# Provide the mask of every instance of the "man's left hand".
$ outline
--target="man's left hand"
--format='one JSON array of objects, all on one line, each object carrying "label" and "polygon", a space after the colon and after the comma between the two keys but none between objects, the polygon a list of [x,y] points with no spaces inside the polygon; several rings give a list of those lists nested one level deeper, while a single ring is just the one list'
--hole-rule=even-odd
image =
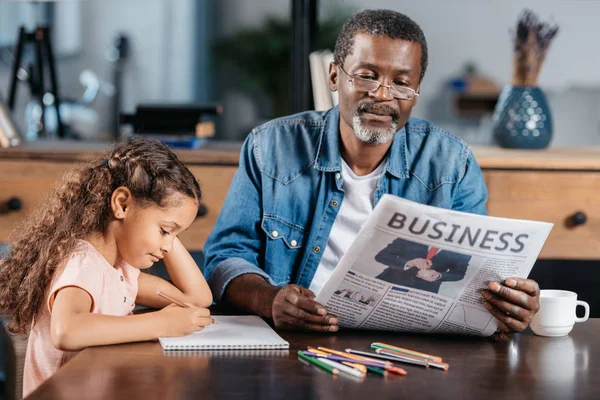
[{"label": "man's left hand", "polygon": [[495,282],[490,282],[487,290],[483,290],[484,304],[488,311],[500,322],[498,329],[505,333],[520,332],[526,329],[539,309],[539,302],[540,292],[539,285],[534,281],[529,279],[515,278],[509,278],[502,284]]},{"label": "man's left hand", "polygon": [[429,282],[432,282],[440,278],[441,274],[438,272],[433,270],[427,269],[422,269],[418,271],[417,276],[417,277]]}]

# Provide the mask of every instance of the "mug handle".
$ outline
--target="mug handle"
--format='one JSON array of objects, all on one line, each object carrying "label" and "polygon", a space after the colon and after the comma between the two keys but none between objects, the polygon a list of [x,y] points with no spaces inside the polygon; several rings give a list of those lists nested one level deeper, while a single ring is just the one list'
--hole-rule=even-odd
[{"label": "mug handle", "polygon": [[579,306],[583,306],[585,310],[585,314],[584,316],[580,318],[576,317],[575,320],[575,322],[583,322],[588,320],[589,316],[590,309],[588,303],[584,301],[576,301],[576,307]]}]

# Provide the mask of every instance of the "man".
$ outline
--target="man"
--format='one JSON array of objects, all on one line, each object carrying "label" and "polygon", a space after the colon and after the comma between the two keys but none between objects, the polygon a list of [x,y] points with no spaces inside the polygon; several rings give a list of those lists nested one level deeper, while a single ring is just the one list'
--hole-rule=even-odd
[{"label": "man", "polygon": [[471,256],[440,249],[398,238],[377,254],[374,260],[388,266],[377,278],[395,284],[432,292],[438,293],[442,282],[457,282],[464,278]]},{"label": "man", "polygon": [[[240,166],[233,180],[217,223],[205,246],[206,272],[215,299],[267,318],[272,318],[276,327],[335,332],[339,320],[314,300],[381,196],[390,193],[415,201],[439,207],[481,214],[486,214],[487,190],[480,170],[471,152],[463,141],[423,120],[410,119],[427,65],[427,47],[424,35],[418,25],[403,14],[385,10],[367,10],[352,16],[345,24],[337,40],[329,73],[329,89],[339,92],[339,106],[324,112],[307,112],[269,122],[253,130],[244,143],[240,158]],[[524,330],[538,309],[539,289],[534,281],[514,278],[501,284],[494,281],[483,295],[491,313],[500,320],[500,329],[507,332]]]}]

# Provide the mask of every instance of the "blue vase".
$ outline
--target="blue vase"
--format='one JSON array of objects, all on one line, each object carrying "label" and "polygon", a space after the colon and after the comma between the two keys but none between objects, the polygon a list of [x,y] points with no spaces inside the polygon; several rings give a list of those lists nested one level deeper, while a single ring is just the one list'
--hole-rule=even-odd
[{"label": "blue vase", "polygon": [[539,87],[527,87],[506,85],[500,95],[492,119],[492,130],[495,141],[501,146],[506,148],[529,149],[541,149],[548,146],[552,138],[552,120],[550,110],[544,94]]}]

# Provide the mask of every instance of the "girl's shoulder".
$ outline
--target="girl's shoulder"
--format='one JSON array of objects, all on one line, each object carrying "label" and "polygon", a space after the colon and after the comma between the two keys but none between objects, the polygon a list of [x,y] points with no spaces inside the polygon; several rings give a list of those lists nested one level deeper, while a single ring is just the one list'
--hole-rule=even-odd
[{"label": "girl's shoulder", "polygon": [[110,265],[106,259],[88,242],[80,239],[65,259],[63,264],[60,269],[65,270],[74,270],[89,269],[91,268],[97,271],[101,271]]}]

